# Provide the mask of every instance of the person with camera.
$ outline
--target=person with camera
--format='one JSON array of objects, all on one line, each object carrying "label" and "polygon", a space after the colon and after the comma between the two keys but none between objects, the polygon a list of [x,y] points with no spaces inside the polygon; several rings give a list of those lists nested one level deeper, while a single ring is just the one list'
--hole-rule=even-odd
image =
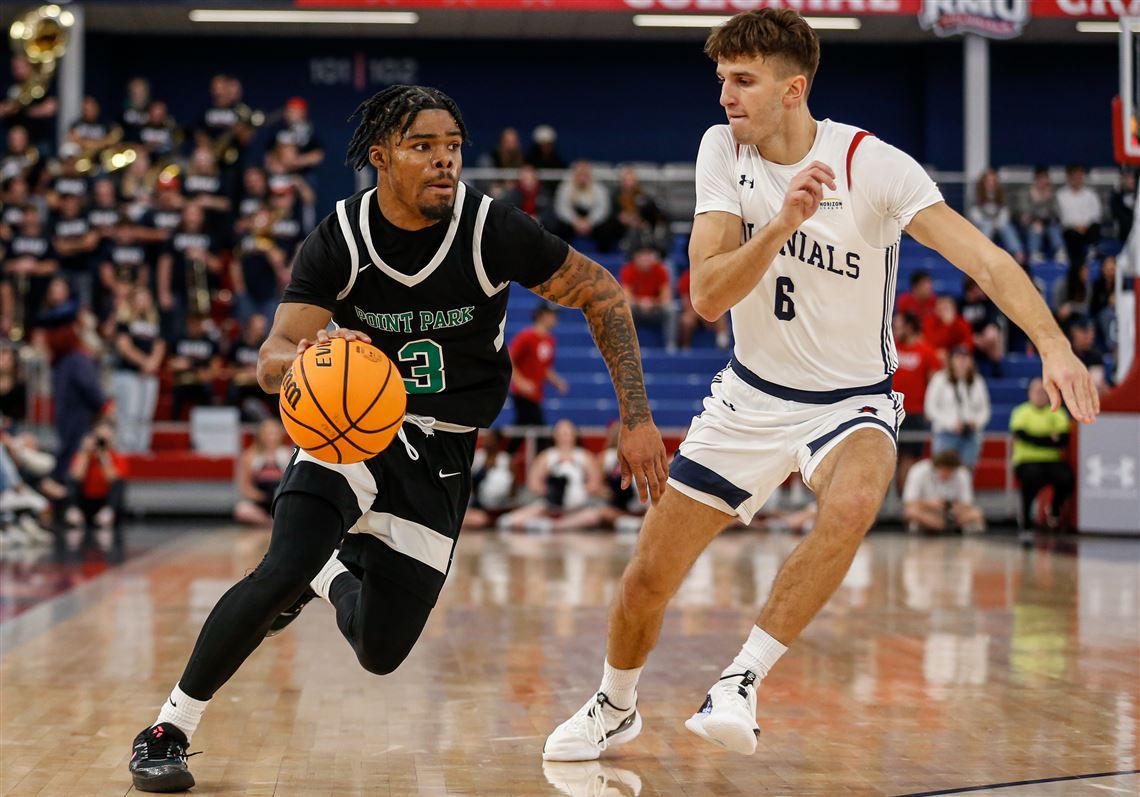
[{"label": "person with camera", "polygon": [[977,373],[973,356],[968,348],[961,346],[952,349],[946,367],[932,376],[925,395],[924,413],[933,430],[933,451],[935,455],[945,451],[955,451],[967,469],[971,471],[976,467],[981,447],[982,434],[990,418],[991,410],[989,395],[984,379]]},{"label": "person with camera", "polygon": [[960,530],[965,533],[980,533],[986,528],[983,512],[974,502],[972,478],[956,451],[946,450],[929,459],[920,461],[909,470],[903,490],[904,518],[909,532],[930,531],[940,532]]},{"label": "person with camera", "polygon": [[117,548],[122,544],[121,521],[126,461],[114,448],[114,424],[108,419],[101,419],[82,440],[79,450],[71,460],[68,475],[72,490],[73,511],[68,510],[68,519],[82,522],[84,529],[82,548],[94,544],[95,528],[111,530],[113,543]]}]

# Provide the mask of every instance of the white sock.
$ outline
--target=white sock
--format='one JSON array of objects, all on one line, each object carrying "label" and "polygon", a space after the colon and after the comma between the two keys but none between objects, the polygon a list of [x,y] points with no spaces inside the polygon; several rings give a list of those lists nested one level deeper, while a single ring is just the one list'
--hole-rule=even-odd
[{"label": "white sock", "polygon": [[210,701],[197,700],[185,694],[177,685],[164,703],[156,721],[155,725],[165,722],[171,723],[183,731],[189,741],[196,730],[203,714]]},{"label": "white sock", "polygon": [[740,674],[747,670],[754,672],[757,676],[757,681],[762,680],[776,662],[786,651],[787,647],[763,630],[757,626],[753,626],[750,635],[730,666],[722,672],[722,676]]},{"label": "white sock", "polygon": [[330,602],[329,590],[333,581],[338,575],[348,572],[338,558],[339,551],[334,551],[334,553],[310,583],[311,588],[323,599]]},{"label": "white sock", "polygon": [[636,699],[636,689],[640,674],[643,668],[621,669],[612,667],[607,660],[604,665],[603,677],[599,691],[603,692],[614,707],[627,710],[635,705]]}]

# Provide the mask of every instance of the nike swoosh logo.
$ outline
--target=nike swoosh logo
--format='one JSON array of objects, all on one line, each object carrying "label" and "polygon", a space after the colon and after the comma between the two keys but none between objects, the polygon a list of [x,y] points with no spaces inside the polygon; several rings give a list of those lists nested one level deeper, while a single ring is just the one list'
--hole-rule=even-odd
[{"label": "nike swoosh logo", "polygon": [[442,468],[439,472],[439,478],[446,478],[455,476],[459,475],[459,472],[449,473],[443,473]]},{"label": "nike swoosh logo", "polygon": [[178,704],[175,702],[170,698],[168,698],[168,700],[172,706],[176,708]]}]

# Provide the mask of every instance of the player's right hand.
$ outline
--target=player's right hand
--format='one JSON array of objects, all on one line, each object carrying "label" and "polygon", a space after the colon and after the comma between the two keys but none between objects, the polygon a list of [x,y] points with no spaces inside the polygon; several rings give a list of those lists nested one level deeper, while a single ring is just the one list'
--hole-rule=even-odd
[{"label": "player's right hand", "polygon": [[823,198],[823,190],[825,186],[836,191],[835,173],[829,166],[819,161],[814,161],[803,170],[794,176],[790,182],[780,214],[781,219],[789,230],[794,230],[814,214]]},{"label": "player's right hand", "polygon": [[323,329],[318,332],[314,340],[310,340],[306,338],[301,339],[298,343],[296,353],[298,356],[312,346],[317,344],[326,343],[333,338],[343,338],[349,341],[358,340],[370,344],[371,340],[369,336],[357,330],[347,329],[342,329],[333,330],[332,334]]}]

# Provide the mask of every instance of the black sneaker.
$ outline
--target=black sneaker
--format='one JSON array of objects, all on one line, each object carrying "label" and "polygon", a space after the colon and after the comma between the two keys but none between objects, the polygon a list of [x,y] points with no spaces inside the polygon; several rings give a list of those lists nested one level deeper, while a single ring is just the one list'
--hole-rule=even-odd
[{"label": "black sneaker", "polygon": [[187,766],[187,751],[188,742],[184,733],[172,723],[162,723],[143,730],[137,735],[133,744],[133,752],[129,767],[135,788],[143,792],[180,792],[188,790],[196,784]]},{"label": "black sneaker", "polygon": [[294,603],[275,618],[265,636],[267,638],[272,637],[280,633],[292,622],[298,617],[304,607],[317,596],[310,586],[306,586],[305,590]]}]

